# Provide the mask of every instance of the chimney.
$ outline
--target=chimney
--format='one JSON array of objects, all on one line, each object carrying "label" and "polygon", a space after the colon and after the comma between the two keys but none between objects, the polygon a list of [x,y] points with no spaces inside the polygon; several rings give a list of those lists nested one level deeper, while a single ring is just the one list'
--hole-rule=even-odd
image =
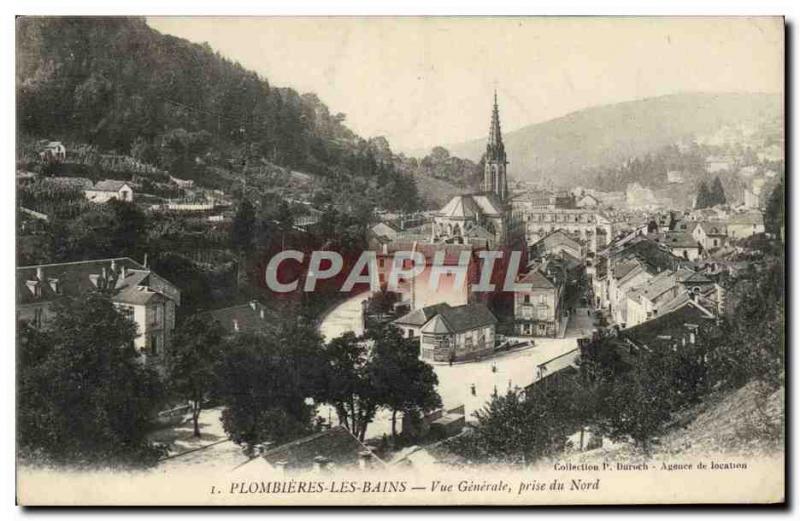
[{"label": "chimney", "polygon": [[373,456],[371,452],[367,450],[359,451],[358,458],[358,462],[359,468],[363,471],[369,470],[372,466],[372,456]]},{"label": "chimney", "polygon": [[148,265],[148,256],[146,252],[144,255],[143,261],[143,265],[146,269]]},{"label": "chimney", "polygon": [[42,266],[37,266],[36,271],[36,277],[38,281],[44,282],[45,281],[44,274],[44,270]]},{"label": "chimney", "polygon": [[234,331],[238,332],[239,330],[239,324],[237,319],[233,319],[233,325]]},{"label": "chimney", "polygon": [[264,320],[265,318],[265,311],[263,307],[260,310],[259,314],[261,319]]},{"label": "chimney", "polygon": [[327,470],[328,465],[330,461],[329,459],[319,455],[313,459],[313,468],[315,472],[320,473]]},{"label": "chimney", "polygon": [[101,273],[101,277],[103,281],[107,280],[107,269],[106,267],[102,267]]},{"label": "chimney", "polygon": [[115,272],[116,270],[116,263],[115,259],[112,259],[111,262],[110,266],[111,272]]},{"label": "chimney", "polygon": [[127,270],[126,266],[123,265],[121,268],[121,272],[120,273],[121,279],[125,279],[127,275]]},{"label": "chimney", "polygon": [[257,301],[255,300],[250,300],[249,304],[252,310],[253,309],[255,312],[257,305]]}]

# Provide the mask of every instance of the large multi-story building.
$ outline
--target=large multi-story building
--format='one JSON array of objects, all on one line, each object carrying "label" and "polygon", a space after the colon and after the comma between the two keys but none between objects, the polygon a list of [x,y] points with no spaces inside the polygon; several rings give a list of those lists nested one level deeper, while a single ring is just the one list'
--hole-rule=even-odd
[{"label": "large multi-story building", "polygon": [[52,304],[66,297],[73,297],[93,291],[107,292],[113,305],[137,325],[139,335],[134,342],[134,346],[148,362],[160,360],[171,344],[175,323],[176,307],[180,305],[180,292],[174,285],[145,266],[127,257],[119,258],[17,267],[17,319],[28,321],[36,327],[45,327],[52,316]]},{"label": "large multi-story building", "polygon": [[557,337],[563,312],[565,281],[563,274],[556,271],[548,270],[547,264],[534,266],[516,282],[525,289],[516,290],[514,296],[514,326],[516,334],[524,336]]},{"label": "large multi-story building", "polygon": [[561,230],[575,238],[584,241],[588,246],[588,250],[594,252],[608,243],[613,233],[613,226],[611,221],[605,217],[602,211],[596,207],[577,207],[574,198],[569,194],[533,192],[520,194],[513,199],[512,205],[515,218],[523,223],[523,227],[528,246],[532,245],[555,231]]}]

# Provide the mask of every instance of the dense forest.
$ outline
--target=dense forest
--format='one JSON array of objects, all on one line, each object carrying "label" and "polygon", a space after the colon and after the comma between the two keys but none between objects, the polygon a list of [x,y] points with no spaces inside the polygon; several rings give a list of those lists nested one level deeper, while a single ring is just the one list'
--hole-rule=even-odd
[{"label": "dense forest", "polygon": [[319,176],[329,186],[344,191],[370,192],[373,203],[395,210],[414,210],[421,204],[412,179],[395,168],[393,162],[380,159],[381,150],[344,126],[345,115],[331,112],[314,94],[300,94],[291,89],[274,87],[267,80],[212,51],[209,47],[161,34],[149,28],[142,18],[19,18],[17,24],[18,61],[16,74],[19,135],[89,144],[100,149],[129,155],[144,163],[154,164],[174,175],[220,187],[220,180],[213,177],[220,172],[244,172],[247,165],[269,163]]}]

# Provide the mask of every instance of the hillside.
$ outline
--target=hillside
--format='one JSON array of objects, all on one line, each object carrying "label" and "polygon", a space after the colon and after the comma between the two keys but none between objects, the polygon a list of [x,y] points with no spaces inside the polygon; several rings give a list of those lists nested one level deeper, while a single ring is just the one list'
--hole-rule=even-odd
[{"label": "hillside", "polygon": [[395,169],[392,161],[379,158],[381,151],[346,127],[344,114],[332,112],[314,93],[300,94],[292,89],[276,87],[265,78],[214,52],[207,44],[201,45],[156,32],[141,18],[46,18],[22,17],[17,19],[17,56],[16,81],[18,129],[21,141],[58,140],[106,153],[122,155],[180,178],[192,180],[203,186],[234,192],[258,165],[272,165],[313,175],[329,193],[328,200],[339,201],[354,193],[365,194],[364,203],[392,210],[416,210],[422,204],[410,174]]},{"label": "hillside", "polygon": [[[537,182],[549,180],[558,185],[593,185],[592,180],[583,171],[615,165],[631,158],[644,155],[687,138],[712,132],[722,126],[744,122],[779,121],[782,113],[782,98],[776,94],[722,94],[688,93],[664,96],[589,108],[571,113],[565,116],[506,133],[505,141],[510,163],[509,173],[518,179]],[[480,159],[485,147],[485,139],[481,138],[470,142],[447,146],[453,154],[475,160]]]},{"label": "hillside", "polygon": [[[650,455],[652,459],[667,458],[671,455],[679,454],[685,458],[691,455],[703,456],[708,454],[753,455],[763,456],[780,453],[784,443],[785,415],[783,387],[773,390],[755,380],[739,389],[707,397],[702,403],[679,414],[672,428],[662,436]],[[594,462],[612,459],[635,459],[639,452],[629,444],[623,443],[610,448],[601,448],[583,453],[581,459]]]}]

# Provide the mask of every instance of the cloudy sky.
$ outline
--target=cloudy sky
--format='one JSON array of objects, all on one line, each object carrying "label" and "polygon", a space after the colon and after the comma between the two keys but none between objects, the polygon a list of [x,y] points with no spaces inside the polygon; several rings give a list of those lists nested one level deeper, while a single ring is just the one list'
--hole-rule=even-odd
[{"label": "cloudy sky", "polygon": [[448,18],[190,18],[148,18],[148,23],[159,31],[198,42],[207,42],[217,51],[266,77],[272,84],[315,93],[335,112],[346,113],[348,125],[364,137],[386,135],[396,151],[425,149],[437,144],[457,143],[487,134],[492,90],[498,88],[504,131],[557,117],[590,106],[687,91],[726,92],[781,92],[783,83],[783,27],[781,19],[728,18],[724,19],[694,18]]}]

